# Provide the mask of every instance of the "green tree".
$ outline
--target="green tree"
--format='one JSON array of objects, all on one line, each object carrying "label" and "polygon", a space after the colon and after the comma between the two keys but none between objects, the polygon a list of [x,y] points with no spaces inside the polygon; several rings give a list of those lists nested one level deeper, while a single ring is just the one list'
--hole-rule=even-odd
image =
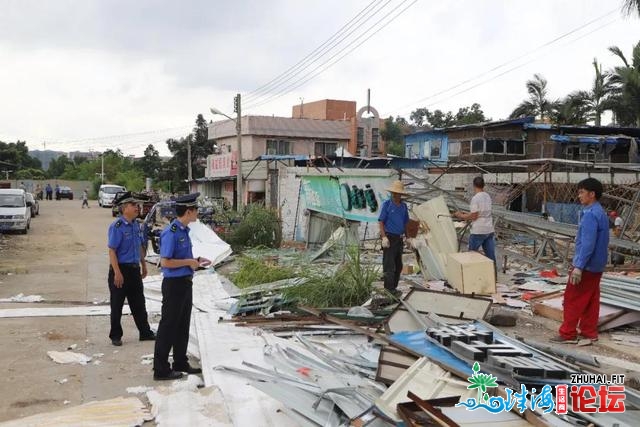
[{"label": "green tree", "polygon": [[74,167],[73,161],[69,159],[66,155],[62,155],[55,159],[52,159],[50,163],[49,162],[49,167],[47,171],[47,176],[50,178],[60,178],[64,174],[67,169],[67,166]]},{"label": "green tree", "polygon": [[480,104],[474,103],[469,107],[463,107],[459,109],[455,116],[455,125],[459,125],[472,124],[484,122],[491,119],[486,118],[484,113],[481,108]]},{"label": "green tree", "polygon": [[620,48],[614,46],[609,48],[609,51],[621,59],[622,65],[613,68],[611,79],[615,89],[611,101],[611,108],[614,113],[616,122],[621,125],[640,127],[640,41],[634,47],[632,53],[631,61],[628,61]]},{"label": "green tree", "polygon": [[457,113],[453,114],[451,111],[445,112],[439,109],[432,111],[426,108],[419,108],[413,111],[410,115],[410,119],[414,126],[419,127],[443,128],[460,125],[479,123],[489,120],[483,112],[480,104],[475,103],[471,105],[459,108]]},{"label": "green tree", "polygon": [[10,170],[15,174],[26,169],[41,169],[41,161],[28,155],[28,148],[25,141],[18,141],[14,143],[7,143],[0,141],[0,161],[7,165],[3,165],[2,169],[6,170]]},{"label": "green tree", "polygon": [[432,112],[426,109],[426,115],[425,117],[431,128],[443,128],[455,125],[455,118],[452,112],[444,112],[438,109]]},{"label": "green tree", "polygon": [[162,161],[160,157],[159,153],[151,143],[146,148],[144,152],[144,156],[135,163],[136,168],[142,172],[145,177],[153,178],[155,180],[157,179],[161,169]]},{"label": "green tree", "polygon": [[42,169],[32,168],[25,168],[27,169],[22,169],[16,172],[15,178],[19,180],[28,179],[34,179],[36,180],[45,179],[45,174]]},{"label": "green tree", "polygon": [[529,95],[529,99],[522,102],[514,109],[510,116],[511,119],[529,116],[534,116],[543,120],[548,116],[552,109],[552,102],[548,99],[547,80],[539,74],[534,74],[534,78],[526,83],[527,91]]},{"label": "green tree", "polygon": [[412,123],[417,127],[422,127],[428,124],[426,121],[426,117],[427,115],[428,109],[424,108],[417,108],[417,109],[411,112],[409,118]]},{"label": "green tree", "polygon": [[198,114],[192,133],[180,139],[170,139],[166,141],[168,147],[172,155],[171,161],[166,164],[164,170],[161,174],[161,180],[171,181],[170,187],[174,191],[183,191],[187,189],[187,185],[185,181],[188,175],[187,170],[187,144],[191,144],[191,153],[192,175],[195,178],[204,176],[206,157],[214,152],[215,141],[207,139],[207,124],[202,114]]},{"label": "green tree", "polygon": [[131,168],[131,169],[124,171],[118,173],[115,177],[114,182],[119,185],[125,186],[128,190],[133,191],[139,191],[143,190],[145,186],[144,177],[141,171],[136,169]]},{"label": "green tree", "polygon": [[408,125],[405,119],[399,116],[394,121],[394,118],[390,116],[384,122],[384,127],[381,131],[380,134],[385,143],[386,153],[397,156],[403,157],[405,153],[404,146],[404,140],[405,130]]}]

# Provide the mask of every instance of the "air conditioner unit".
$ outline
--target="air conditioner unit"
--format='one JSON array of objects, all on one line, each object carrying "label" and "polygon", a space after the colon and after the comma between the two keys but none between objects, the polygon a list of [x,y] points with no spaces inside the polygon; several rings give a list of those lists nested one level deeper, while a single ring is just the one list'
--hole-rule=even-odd
[{"label": "air conditioner unit", "polygon": [[277,154],[277,150],[272,148],[268,149],[267,150],[267,155],[275,155]]}]

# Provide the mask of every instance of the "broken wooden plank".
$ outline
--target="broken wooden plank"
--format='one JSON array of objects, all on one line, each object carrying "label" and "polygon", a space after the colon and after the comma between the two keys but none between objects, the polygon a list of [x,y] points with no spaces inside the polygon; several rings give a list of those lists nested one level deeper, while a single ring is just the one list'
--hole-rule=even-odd
[{"label": "broken wooden plank", "polygon": [[416,403],[419,407],[429,414],[431,418],[441,426],[454,427],[458,427],[460,425],[447,416],[439,409],[434,406],[428,402],[422,399],[413,393],[409,391],[407,395],[410,399]]}]

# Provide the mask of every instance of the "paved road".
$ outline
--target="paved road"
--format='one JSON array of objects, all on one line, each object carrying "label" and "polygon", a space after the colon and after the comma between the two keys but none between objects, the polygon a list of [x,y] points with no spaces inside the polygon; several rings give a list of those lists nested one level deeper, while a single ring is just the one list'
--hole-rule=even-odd
[{"label": "paved road", "polygon": [[[1,421],[59,409],[92,401],[127,395],[127,387],[153,384],[151,366],[141,364],[141,356],[153,353],[153,342],[138,342],[136,328],[130,315],[123,318],[124,346],[119,348],[113,347],[108,338],[109,316],[73,317],[0,318],[0,414]],[[106,231],[112,219],[110,209],[99,208],[96,202],[91,202],[91,209],[81,209],[81,201],[40,201],[41,215],[33,219],[29,234],[2,236],[0,247],[0,298],[7,298],[22,293],[26,295],[41,295],[46,301],[41,303],[0,303],[0,309],[34,307],[59,307],[82,303],[108,302]],[[56,364],[46,355],[49,350],[63,351],[73,344],[77,345],[75,351],[90,355],[104,352],[97,365],[91,363],[85,366]],[[149,321],[156,324],[159,319],[153,316]],[[64,379],[69,381],[63,384],[56,382]],[[149,266],[151,275],[155,268]]]}]

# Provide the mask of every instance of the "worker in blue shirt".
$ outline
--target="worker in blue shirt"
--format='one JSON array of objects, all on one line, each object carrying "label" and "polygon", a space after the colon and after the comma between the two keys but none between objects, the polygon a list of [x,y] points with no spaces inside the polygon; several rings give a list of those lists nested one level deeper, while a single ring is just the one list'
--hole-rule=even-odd
[{"label": "worker in blue shirt", "polygon": [[[188,361],[187,352],[192,304],[192,279],[194,271],[211,263],[207,258],[193,258],[192,247],[188,225],[196,221],[198,216],[197,199],[200,193],[195,193],[175,198],[175,209],[177,217],[164,229],[160,237],[160,253],[163,278],[162,285],[162,316],[159,324],[154,356],[154,380],[171,380],[181,378],[184,372],[190,374],[202,373],[200,368],[192,367]],[[173,347],[173,366],[168,363],[169,353]]]},{"label": "worker in blue shirt", "polygon": [[110,293],[111,317],[111,327],[109,336],[114,346],[122,346],[123,330],[121,324],[122,309],[126,298],[136,325],[139,331],[139,341],[155,340],[155,335],[149,325],[148,321],[142,280],[147,274],[147,270],[140,226],[136,220],[139,208],[137,200],[133,198],[130,192],[120,194],[113,202],[119,205],[122,213],[120,217],[111,224],[108,231],[108,242],[110,266],[108,276],[108,281]]},{"label": "worker in blue shirt", "polygon": [[563,308],[563,322],[559,329],[559,334],[550,340],[554,342],[569,343],[579,343],[578,334],[587,340],[587,345],[598,340],[598,325],[600,302],[600,281],[608,259],[609,231],[609,222],[605,211],[599,202],[603,192],[603,187],[601,182],[593,178],[588,178],[578,183],[578,198],[584,208],[581,213],[575,244],[575,253],[564,295]]},{"label": "worker in blue shirt", "polygon": [[402,195],[406,194],[402,181],[395,181],[388,190],[392,197],[383,202],[379,217],[380,236],[382,240],[383,258],[384,288],[398,297],[400,293],[397,289],[399,280],[403,267],[402,256],[404,245],[403,237],[409,220],[408,207],[402,200]]}]

